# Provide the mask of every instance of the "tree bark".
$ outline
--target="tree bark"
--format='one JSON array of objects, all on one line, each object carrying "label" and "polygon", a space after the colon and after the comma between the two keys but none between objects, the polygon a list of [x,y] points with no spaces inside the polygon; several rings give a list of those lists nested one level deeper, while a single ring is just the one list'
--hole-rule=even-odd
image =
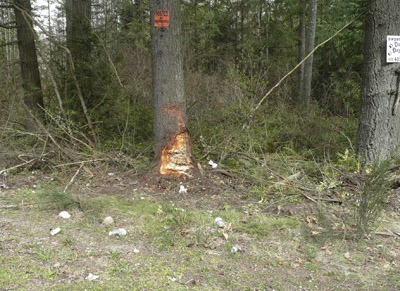
[{"label": "tree bark", "polygon": [[14,5],[15,19],[17,27],[17,35],[21,73],[23,84],[23,88],[25,93],[23,101],[26,107],[30,112],[26,118],[25,124],[27,131],[35,131],[38,126],[35,120],[35,118],[41,121],[44,119],[43,109],[44,105],[38,61],[35,42],[35,36],[32,22],[29,16],[31,13],[31,5],[30,0],[14,0]]},{"label": "tree bark", "polygon": [[[299,38],[298,57],[298,61],[299,63],[304,59],[305,55],[306,32],[306,0],[300,0],[300,10],[301,8],[299,15]],[[302,90],[304,70],[304,64],[305,63],[301,64],[298,70],[298,88],[299,92],[298,95],[299,103],[303,102],[302,101],[301,98],[300,93]]]},{"label": "tree bark", "polygon": [[[313,51],[315,44],[316,20],[317,12],[317,0],[309,0],[308,3],[307,23],[305,39],[305,56],[306,56]],[[312,79],[313,63],[313,56],[310,56],[304,63],[303,73],[300,85],[299,92],[300,101],[307,107],[309,105],[311,98]]]},{"label": "tree bark", "polygon": [[387,35],[399,35],[400,27],[400,11],[398,8],[398,0],[371,0],[368,7],[368,11],[365,28],[364,67],[364,74],[361,96],[361,106],[359,128],[358,135],[359,139],[358,152],[365,164],[371,164],[389,159],[393,155],[398,155],[400,139],[400,110],[398,104],[399,99],[400,67],[399,63],[386,63],[386,41]]},{"label": "tree bark", "polygon": [[156,0],[151,0],[151,9],[153,78],[154,114],[155,154],[158,174],[179,177],[188,173],[193,168],[187,123],[183,68],[183,54],[181,42],[181,33],[180,4],[179,0],[164,1]]},{"label": "tree bark", "polygon": [[[78,95],[81,94],[87,107],[93,109],[96,105],[96,100],[93,100],[92,91],[92,40],[91,17],[91,0],[66,0],[65,4],[66,12],[66,26],[67,46],[71,54],[73,65],[74,71],[70,72],[75,75],[78,84],[72,78],[69,90],[70,92],[68,100],[66,100],[66,104],[69,109],[82,111],[81,102]],[[80,93],[76,88],[77,84],[80,87]]]}]

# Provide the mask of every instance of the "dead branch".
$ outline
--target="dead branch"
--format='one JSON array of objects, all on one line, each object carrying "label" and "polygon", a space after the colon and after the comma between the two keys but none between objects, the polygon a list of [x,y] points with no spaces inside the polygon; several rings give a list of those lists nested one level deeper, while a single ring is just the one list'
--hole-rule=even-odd
[{"label": "dead branch", "polygon": [[67,193],[66,192],[69,186],[73,184],[75,180],[75,179],[78,175],[80,171],[84,165],[84,163],[81,163],[80,167],[78,169],[74,175],[66,186],[63,191],[63,193]]},{"label": "dead branch", "polygon": [[94,35],[97,37],[97,38],[105,53],[112,68],[119,83],[119,84],[122,88],[124,87],[122,83],[117,70],[106,48],[104,44],[101,40],[97,34]]},{"label": "dead branch", "polygon": [[98,159],[86,160],[74,162],[67,163],[61,164],[54,166],[54,168],[61,167],[70,166],[79,164],[83,164],[96,162],[103,161],[108,161],[108,159],[99,159],[101,158]]},{"label": "dead branch", "polygon": [[15,166],[1,170],[0,173],[0,175],[9,171],[17,169],[21,167],[27,166],[28,165],[36,161],[37,159],[35,158],[30,160]]},{"label": "dead branch", "polygon": [[400,238],[400,233],[391,231],[392,230],[388,230],[388,232],[374,232],[374,234],[382,236],[391,237],[393,237]]},{"label": "dead branch", "polygon": [[46,128],[43,124],[31,111],[26,105],[24,105],[26,109],[29,114],[33,119],[46,134],[54,144],[57,148],[58,147],[61,152],[71,160],[73,161],[75,160],[74,156],[65,149],[59,145],[55,138],[53,136]]},{"label": "dead branch", "polygon": [[59,128],[63,131],[73,140],[74,140],[83,145],[87,148],[87,149],[92,150],[94,149],[88,144],[72,135],[71,131],[68,127],[69,131],[66,130],[64,126],[63,126],[52,116],[50,112],[49,112],[43,108],[41,109],[57,124]]}]

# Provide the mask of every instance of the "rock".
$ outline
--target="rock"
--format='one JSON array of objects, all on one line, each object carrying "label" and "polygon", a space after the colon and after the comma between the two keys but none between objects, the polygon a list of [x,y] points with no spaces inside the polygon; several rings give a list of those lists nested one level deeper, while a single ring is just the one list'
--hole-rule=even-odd
[{"label": "rock", "polygon": [[60,212],[58,216],[65,219],[69,219],[71,216],[67,211],[63,211],[61,212]]},{"label": "rock", "polygon": [[53,236],[59,233],[60,233],[61,229],[58,227],[56,228],[51,230],[50,232],[51,236]]},{"label": "rock", "polygon": [[107,226],[114,224],[114,221],[112,217],[110,216],[106,216],[108,217],[105,217],[102,223]]}]

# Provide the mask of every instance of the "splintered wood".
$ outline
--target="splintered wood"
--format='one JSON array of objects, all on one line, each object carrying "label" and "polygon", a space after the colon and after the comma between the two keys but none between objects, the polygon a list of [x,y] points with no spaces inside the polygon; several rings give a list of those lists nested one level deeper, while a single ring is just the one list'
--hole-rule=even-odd
[{"label": "splintered wood", "polygon": [[189,138],[188,132],[181,132],[180,134],[176,135],[169,145],[168,145],[161,150],[160,171],[160,175],[169,175],[177,177],[184,175],[188,175],[188,171],[193,167],[192,161],[190,153]]}]

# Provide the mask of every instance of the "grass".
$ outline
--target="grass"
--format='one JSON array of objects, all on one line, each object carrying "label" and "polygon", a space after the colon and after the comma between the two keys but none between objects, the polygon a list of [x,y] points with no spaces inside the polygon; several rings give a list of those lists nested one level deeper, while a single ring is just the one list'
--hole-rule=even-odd
[{"label": "grass", "polygon": [[[317,287],[321,290],[388,289],[392,286],[400,286],[395,271],[395,264],[399,263],[399,242],[389,237],[372,237],[368,240],[348,240],[333,229],[344,209],[326,205],[318,210],[284,214],[285,204],[292,208],[306,202],[283,202],[281,214],[268,212],[269,203],[254,199],[260,193],[251,193],[240,203],[240,194],[233,192],[221,192],[218,197],[213,196],[197,197],[202,200],[199,207],[190,202],[195,198],[141,191],[109,195],[97,190],[96,194],[79,192],[65,193],[53,185],[40,185],[34,190],[26,188],[0,193],[0,204],[9,203],[18,205],[18,209],[0,209],[0,228],[3,235],[0,239],[0,289],[22,289],[33,288],[39,290],[115,290],[119,289],[142,290],[253,290],[257,289],[276,290],[311,289]],[[108,231],[114,227],[125,227],[128,233],[125,237],[108,237]],[[71,218],[65,221],[57,216],[58,212],[66,209],[71,213]],[[103,218],[109,215],[114,218],[115,224],[111,226],[101,225]],[[228,226],[222,230],[215,224],[214,219],[220,216]],[[56,225],[62,228],[61,233],[52,237],[48,232]],[[90,273],[100,276],[96,281],[89,281],[84,278]],[[240,251],[235,253],[230,252],[234,245],[240,246]],[[214,202],[218,198],[222,203]]]}]

